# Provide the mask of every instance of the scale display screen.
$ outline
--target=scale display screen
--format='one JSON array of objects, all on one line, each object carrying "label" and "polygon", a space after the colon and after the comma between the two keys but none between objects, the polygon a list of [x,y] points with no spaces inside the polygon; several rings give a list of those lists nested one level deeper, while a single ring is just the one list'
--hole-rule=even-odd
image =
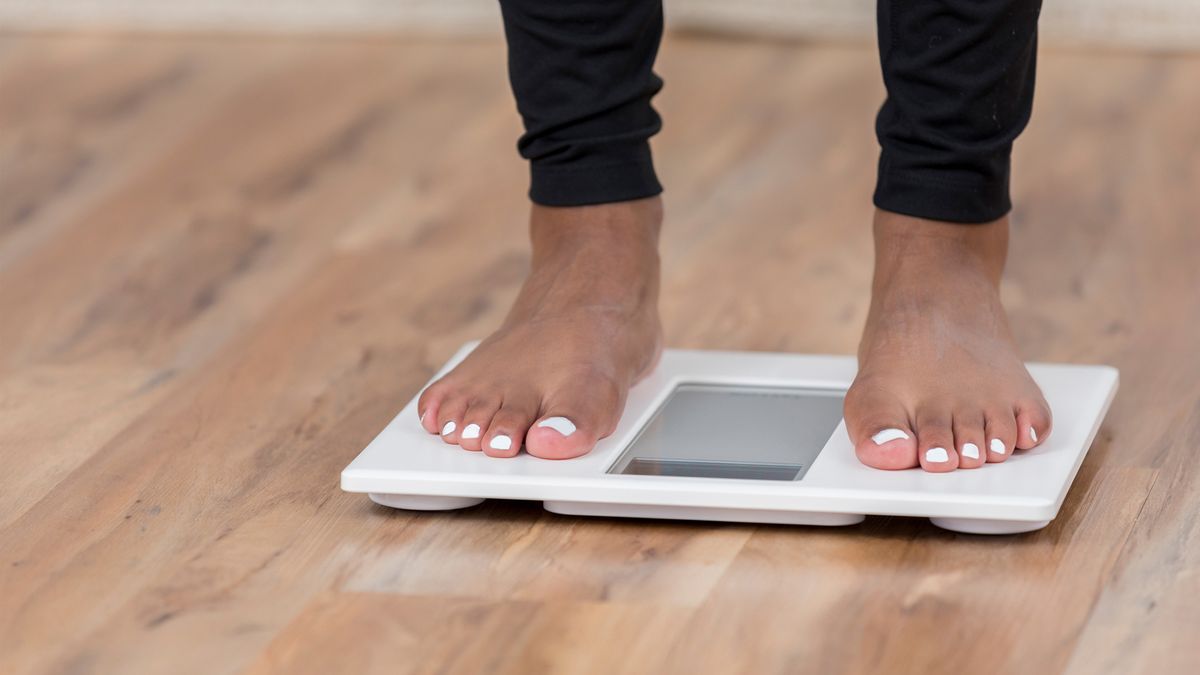
[{"label": "scale display screen", "polygon": [[790,481],[801,480],[842,419],[844,390],[687,383],[675,387],[630,445],[609,469],[610,474]]}]

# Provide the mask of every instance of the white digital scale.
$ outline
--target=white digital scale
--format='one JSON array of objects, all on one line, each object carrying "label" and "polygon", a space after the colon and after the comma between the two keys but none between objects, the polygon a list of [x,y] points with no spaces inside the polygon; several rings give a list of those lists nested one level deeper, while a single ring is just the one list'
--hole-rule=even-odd
[{"label": "white digital scale", "polygon": [[[560,514],[834,526],[857,524],[867,515],[928,517],[937,526],[956,531],[983,534],[1008,534],[1042,529],[1054,518],[1115,394],[1119,373],[1108,366],[1032,364],[1028,368],[1050,404],[1054,417],[1053,434],[1035,450],[1015,452],[1006,462],[935,475],[920,469],[884,472],[859,463],[842,421],[842,401],[858,367],[853,357],[736,352],[666,350],[657,369],[631,390],[618,429],[582,458],[549,461],[523,453],[511,458],[495,458],[448,444],[419,425],[416,396],[341,473],[342,490],[369,494],[374,502],[402,510],[446,510],[470,507],[490,498],[542,501],[545,509]],[[474,348],[474,343],[462,347],[437,376],[447,372]]]}]

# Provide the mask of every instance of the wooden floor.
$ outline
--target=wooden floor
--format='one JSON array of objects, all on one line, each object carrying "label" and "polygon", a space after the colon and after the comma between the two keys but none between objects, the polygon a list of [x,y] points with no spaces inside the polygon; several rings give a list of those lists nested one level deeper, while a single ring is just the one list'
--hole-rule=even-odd
[{"label": "wooden floor", "polygon": [[[0,46],[0,672],[125,673],[838,673],[1200,673],[1200,216],[1200,56],[1043,51],[1034,121],[1017,149],[1015,239],[1004,292],[1024,354],[1032,360],[1115,364],[1123,387],[1057,521],[1036,535],[993,538],[945,533],[920,520],[876,517],[845,529],[594,520],[547,515],[534,503],[496,502],[460,513],[404,515],[338,491],[338,473],[459,345],[496,326],[527,268],[525,169],[513,151],[520,126],[507,90],[502,44],[494,41],[370,41],[4,36]],[[798,45],[673,37],[662,52],[664,130],[656,146],[668,198],[663,305],[669,347],[852,353],[868,302],[870,196],[876,151],[871,118],[883,94],[871,45]]]}]

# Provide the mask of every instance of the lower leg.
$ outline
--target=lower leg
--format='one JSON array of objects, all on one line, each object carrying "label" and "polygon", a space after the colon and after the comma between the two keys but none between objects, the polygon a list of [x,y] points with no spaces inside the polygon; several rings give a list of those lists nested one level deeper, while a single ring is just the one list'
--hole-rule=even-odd
[{"label": "lower leg", "polygon": [[591,3],[501,0],[509,52],[510,78],[526,131],[517,146],[531,166],[532,270],[502,326],[457,367],[422,393],[418,410],[424,427],[450,443],[498,457],[512,457],[524,446],[530,454],[546,458],[566,458],[583,454],[616,428],[629,387],[653,367],[662,345],[657,309],[659,270],[657,243],[663,212],[647,139],[660,128],[659,118],[649,102],[662,85],[652,68],[662,30],[661,4],[645,0],[611,0]]},{"label": "lower leg", "polygon": [[846,423],[860,459],[868,465],[889,470],[921,466],[936,473],[1002,461],[1016,448],[1030,449],[1048,437],[1051,417],[1047,404],[1019,358],[999,297],[999,282],[1007,251],[1009,158],[1012,143],[1028,121],[1032,102],[1039,0],[919,0],[915,2],[879,1],[879,34],[882,65],[889,95],[876,123],[882,150],[876,194],[875,240],[876,260],[871,308],[859,350],[860,370],[846,400]]}]

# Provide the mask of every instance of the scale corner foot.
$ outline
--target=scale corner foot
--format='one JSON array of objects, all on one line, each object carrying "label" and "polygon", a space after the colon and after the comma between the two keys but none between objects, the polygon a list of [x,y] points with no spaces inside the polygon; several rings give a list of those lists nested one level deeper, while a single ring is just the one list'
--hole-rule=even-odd
[{"label": "scale corner foot", "polygon": [[1001,520],[966,518],[946,518],[932,517],[929,522],[940,528],[956,532],[970,534],[1001,535],[1025,533],[1039,530],[1047,526],[1052,520],[1028,521]]},{"label": "scale corner foot", "polygon": [[398,509],[424,511],[436,511],[455,510],[473,507],[485,501],[483,498],[443,496],[369,493],[369,498],[374,502],[383,506]]}]

